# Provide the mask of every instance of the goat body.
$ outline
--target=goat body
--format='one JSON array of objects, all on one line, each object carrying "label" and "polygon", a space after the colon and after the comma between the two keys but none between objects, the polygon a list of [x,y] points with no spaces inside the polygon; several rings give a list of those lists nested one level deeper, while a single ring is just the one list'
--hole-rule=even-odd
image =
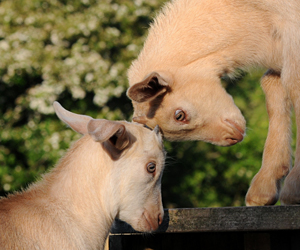
[{"label": "goat body", "polygon": [[[78,140],[53,170],[45,175],[42,180],[32,185],[25,191],[0,199],[0,249],[103,249],[105,241],[114,219],[119,218],[131,224],[136,230],[150,232],[157,229],[162,220],[163,212],[160,188],[164,162],[164,154],[161,136],[157,131],[153,132],[138,124],[134,124],[122,121],[116,122],[91,118],[87,116],[73,114],[63,109],[57,102],[55,106],[58,116],[76,131],[85,135]],[[153,169],[149,172],[147,167],[150,163]]]},{"label": "goat body", "polygon": [[[287,1],[277,0],[216,0],[212,1],[198,0],[174,0],[166,5],[151,25],[148,36],[143,49],[128,71],[129,87],[127,94],[132,101],[134,108],[134,120],[152,127],[158,124],[162,130],[165,137],[170,140],[201,140],[222,146],[230,146],[243,140],[246,126],[244,117],[221,85],[220,78],[225,74],[233,74],[236,68],[247,68],[251,66],[262,66],[269,69],[262,79],[262,87],[266,95],[268,113],[270,120],[269,132],[265,146],[262,167],[253,180],[246,198],[246,205],[262,205],[275,204],[279,196],[281,179],[287,175],[291,167],[290,126],[291,106],[295,109],[298,131],[297,137],[300,138],[300,69],[300,2],[296,0]],[[300,141],[298,138],[295,166],[288,176],[281,194],[281,202],[293,204],[300,202],[300,184],[298,176],[300,176]]]}]

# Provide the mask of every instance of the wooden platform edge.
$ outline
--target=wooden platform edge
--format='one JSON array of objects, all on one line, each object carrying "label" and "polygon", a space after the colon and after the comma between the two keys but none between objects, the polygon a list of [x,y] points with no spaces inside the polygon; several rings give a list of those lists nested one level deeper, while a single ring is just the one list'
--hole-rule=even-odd
[{"label": "wooden platform edge", "polygon": [[[300,205],[295,205],[293,206],[274,206],[252,207],[233,207],[211,208],[191,208],[165,209],[165,213],[163,221],[159,229],[153,233],[174,233],[197,232],[222,232],[245,231],[295,230],[300,229]],[[135,231],[131,226],[126,223],[116,219],[111,230],[111,234],[140,234],[140,232]]]}]

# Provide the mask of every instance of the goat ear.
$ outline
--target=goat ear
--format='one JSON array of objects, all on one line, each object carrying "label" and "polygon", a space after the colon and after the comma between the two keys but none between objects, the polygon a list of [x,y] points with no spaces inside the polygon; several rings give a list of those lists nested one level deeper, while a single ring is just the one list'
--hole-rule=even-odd
[{"label": "goat ear", "polygon": [[103,142],[108,141],[116,148],[120,150],[123,150],[129,143],[129,136],[124,125],[120,123],[103,119],[92,119],[88,124],[88,132],[95,141],[99,142]]},{"label": "goat ear", "polygon": [[160,95],[168,91],[173,82],[172,78],[169,73],[163,72],[152,72],[152,73],[145,77],[145,79],[138,83],[137,83],[129,88],[127,92],[127,96],[132,100],[138,102],[143,102],[150,101]]},{"label": "goat ear", "polygon": [[142,124],[147,124],[148,119],[146,119],[148,118],[144,115],[140,116],[134,117],[133,118],[132,120],[135,122]]},{"label": "goat ear", "polygon": [[157,124],[153,130],[157,136],[158,135],[160,134],[160,129],[158,125]]},{"label": "goat ear", "polygon": [[158,125],[157,124],[153,130],[153,133],[155,133],[157,137],[158,137],[162,144],[163,142],[163,137],[160,129]]},{"label": "goat ear", "polygon": [[75,131],[81,134],[85,134],[84,135],[88,133],[87,129],[87,125],[92,118],[88,116],[76,114],[69,111],[63,108],[59,102],[55,101],[53,104],[54,109],[57,115],[60,119],[62,121],[72,128]]}]

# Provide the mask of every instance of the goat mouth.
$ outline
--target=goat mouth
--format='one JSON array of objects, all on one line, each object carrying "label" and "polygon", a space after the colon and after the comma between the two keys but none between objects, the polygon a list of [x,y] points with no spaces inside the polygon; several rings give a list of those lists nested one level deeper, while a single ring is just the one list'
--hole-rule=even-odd
[{"label": "goat mouth", "polygon": [[148,231],[154,231],[158,228],[158,224],[157,226],[154,222],[153,224],[153,220],[151,220],[151,218],[148,212],[146,210],[143,214],[143,218],[144,217],[146,222],[149,229]]},{"label": "goat mouth", "polygon": [[243,140],[245,132],[244,131],[238,124],[230,120],[226,119],[225,121],[233,130],[231,136],[226,138],[226,141],[230,144],[228,145],[233,145]]}]

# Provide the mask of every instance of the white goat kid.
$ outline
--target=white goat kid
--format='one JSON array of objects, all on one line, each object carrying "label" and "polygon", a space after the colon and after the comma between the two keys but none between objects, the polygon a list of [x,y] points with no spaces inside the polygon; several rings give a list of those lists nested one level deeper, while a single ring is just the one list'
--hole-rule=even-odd
[{"label": "white goat kid", "polygon": [[[293,0],[174,0],[167,4],[153,22],[143,49],[128,71],[129,83],[128,95],[132,100],[134,108],[134,120],[152,127],[159,125],[166,139],[173,140],[201,140],[222,146],[230,146],[243,140],[246,123],[243,116],[221,84],[220,78],[225,74],[233,73],[236,68],[245,68],[255,65],[263,66],[269,69],[262,79],[262,86],[266,96],[268,113],[270,120],[269,132],[265,146],[262,167],[253,180],[246,197],[246,205],[268,205],[277,203],[280,190],[280,183],[283,177],[287,176],[280,198],[283,203],[290,204],[300,203],[300,55],[300,0]],[[290,145],[291,135],[290,125],[291,121],[290,115],[292,105],[295,111],[297,126],[297,146],[294,169],[288,174],[291,168],[291,149]]]},{"label": "white goat kid", "polygon": [[87,116],[74,114],[62,108],[57,101],[54,105],[58,117],[76,131],[84,135],[81,139],[76,142],[53,170],[45,175],[41,181],[29,187],[26,191],[9,196],[0,200],[0,249],[31,249],[103,249],[105,241],[115,217],[130,223],[137,231],[150,232],[156,230],[161,222],[164,215],[161,198],[161,181],[164,165],[165,154],[163,149],[162,138],[157,128],[153,131],[143,127],[143,125],[130,123],[123,121],[109,121],[101,119],[93,119]]}]

